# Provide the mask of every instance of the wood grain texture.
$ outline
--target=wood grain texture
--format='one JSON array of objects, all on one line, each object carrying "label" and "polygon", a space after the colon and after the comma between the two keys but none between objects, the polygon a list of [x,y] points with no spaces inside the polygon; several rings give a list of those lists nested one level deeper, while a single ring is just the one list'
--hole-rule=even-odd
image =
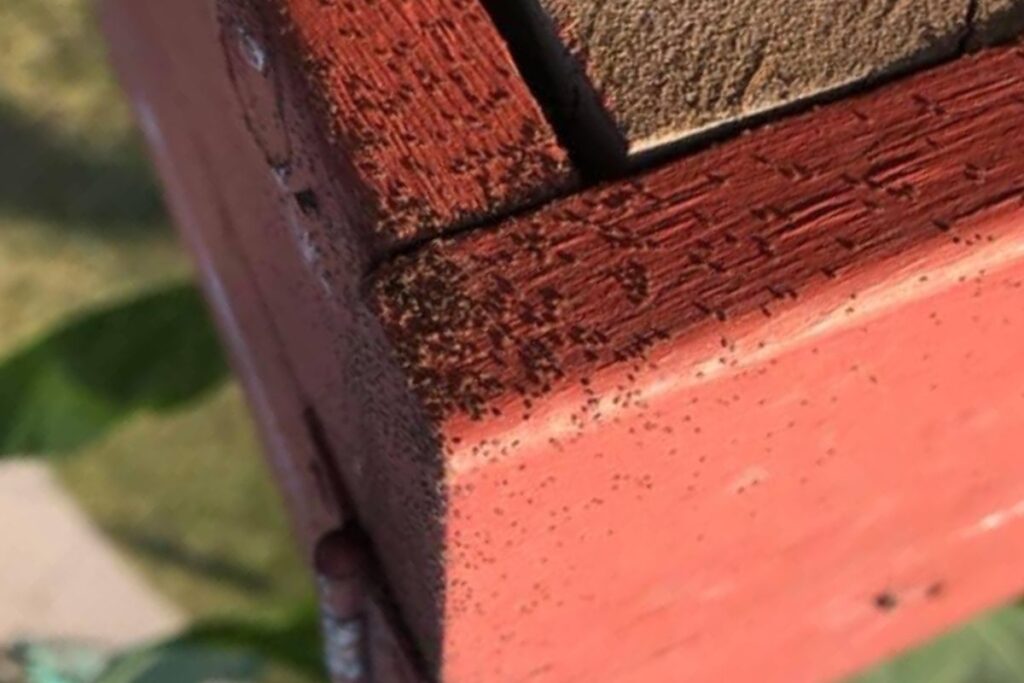
[{"label": "wood grain texture", "polygon": [[[1019,586],[1013,558],[1023,556],[1021,432],[1022,260],[1021,164],[1011,144],[1024,119],[1019,51],[997,51],[756,133],[623,184],[601,187],[457,240],[438,241],[374,270],[398,242],[378,231],[357,166],[325,140],[323,112],[310,106],[308,72],[280,60],[291,48],[260,8],[205,0],[107,0],[108,31],[179,223],[197,258],[306,548],[354,518],[367,531],[382,571],[377,587],[395,597],[401,620],[379,596],[366,606],[374,664],[386,681],[424,677],[453,681],[816,680],[851,669],[1004,597]],[[399,4],[347,5],[338,12]]]},{"label": "wood grain texture", "polygon": [[280,18],[273,22],[293,35],[298,65],[309,79],[311,96],[320,103],[321,118],[331,143],[361,183],[369,221],[375,238],[385,244],[399,244],[483,221],[562,192],[572,183],[571,165],[484,10],[476,0],[385,0],[373,2],[307,0],[271,0],[279,5]]},{"label": "wood grain texture", "polygon": [[[285,14],[268,13],[269,3],[226,0],[184,0],[175,4],[145,0],[129,11],[144,24],[145,49],[158,55],[129,81],[143,128],[152,129],[150,145],[175,159],[162,173],[184,232],[230,235],[230,248],[249,270],[249,285],[220,295],[233,305],[248,306],[253,298],[270,322],[242,326],[235,334],[287,373],[291,387],[269,386],[280,404],[265,412],[268,439],[276,438],[275,416],[303,434],[314,450],[278,449],[277,473],[299,520],[310,520],[306,543],[334,530],[333,523],[357,523],[366,529],[383,570],[378,582],[399,596],[404,629],[416,637],[421,662],[439,662],[443,623],[443,502],[438,489],[441,462],[434,438],[391,355],[389,345],[363,297],[363,277],[372,265],[406,242],[459,226],[453,216],[490,216],[499,196],[512,201],[497,183],[473,190],[468,176],[442,173],[442,165],[462,159],[477,161],[501,178],[499,161],[487,166],[475,153],[511,160],[523,188],[534,166],[525,163],[538,130],[514,115],[518,93],[468,112],[462,107],[491,74],[490,88],[505,81],[487,70],[501,51],[469,64],[455,44],[473,34],[466,55],[486,45],[491,32],[459,33],[452,17],[473,24],[474,5],[438,1],[426,20],[417,5],[389,0],[372,4],[292,3],[278,6]],[[351,97],[342,75],[363,79],[380,69],[412,69],[426,81],[406,84],[417,93],[415,107],[404,99],[404,84],[372,81],[355,100],[330,99]],[[387,49],[400,44],[398,29],[418,32],[408,57],[396,65]],[[369,17],[358,12],[379,12],[382,22],[357,24],[358,36],[346,36],[346,20]],[[406,193],[405,180],[433,193],[426,205]],[[561,154],[538,142],[537,152],[564,170]],[[402,157],[407,162],[374,176],[375,162]],[[346,136],[367,126],[374,127],[375,140]],[[259,381],[248,381],[252,402],[259,403]],[[127,35],[115,16],[108,23],[111,32]],[[262,376],[261,367],[239,364],[240,371]],[[544,176],[545,191],[555,189],[551,176]],[[319,512],[345,509],[345,518]],[[441,62],[447,68],[442,75],[430,71]],[[352,51],[340,64],[337,50]],[[472,81],[463,72],[480,68]],[[111,14],[129,13],[122,3]],[[385,219],[402,229],[382,228]],[[455,145],[450,156],[440,143]],[[416,165],[421,158],[440,165]]]},{"label": "wood grain texture", "polygon": [[726,355],[734,355],[733,330],[768,320],[816,290],[829,289],[841,276],[946,243],[969,251],[976,241],[959,224],[983,213],[1020,209],[1024,160],[1009,143],[1020,130],[1024,85],[1020,47],[965,59],[891,87],[770,126],[635,179],[607,185],[549,205],[522,218],[454,240],[440,240],[382,270],[376,281],[376,299],[416,390],[438,421],[460,414],[475,420],[506,409],[518,418],[529,414],[531,403],[568,382],[579,382],[605,367],[628,365],[641,369],[655,347],[665,348],[694,335],[717,335]]},{"label": "wood grain texture", "polygon": [[[444,621],[436,664],[443,680],[618,681],[729,680],[822,680],[851,671],[1019,591],[1021,581],[1004,559],[1024,554],[1024,527],[1014,509],[1024,497],[1024,470],[1015,446],[1024,436],[1024,366],[1018,354],[1024,340],[1024,158],[1013,143],[1024,129],[1024,51],[1015,47],[990,51],[765,128],[631,180],[600,186],[486,230],[436,241],[375,271],[370,292],[408,382],[432,423],[442,460]],[[436,460],[410,450],[411,463]]]}]

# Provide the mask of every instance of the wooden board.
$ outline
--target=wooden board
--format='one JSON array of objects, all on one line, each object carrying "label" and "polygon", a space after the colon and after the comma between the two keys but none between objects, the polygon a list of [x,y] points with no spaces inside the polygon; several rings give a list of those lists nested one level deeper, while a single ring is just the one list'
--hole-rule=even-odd
[{"label": "wooden board", "polygon": [[[395,618],[386,580],[379,572],[355,579],[337,575],[316,561],[324,541],[361,525],[348,481],[364,496],[381,496],[379,485],[365,484],[354,471],[360,461],[349,453],[373,453],[373,441],[386,439],[371,430],[383,420],[363,415],[377,406],[361,396],[369,382],[348,379],[374,368],[372,337],[359,330],[363,307],[357,294],[361,277],[374,255],[359,237],[364,226],[353,224],[349,190],[327,170],[334,150],[321,144],[317,124],[297,94],[302,88],[287,76],[278,79],[282,109],[267,115],[252,90],[236,91],[225,62],[225,50],[235,50],[234,40],[222,45],[223,29],[212,1],[108,0],[102,4],[103,25],[112,47],[112,53],[163,182],[168,205],[195,260],[200,279],[261,430],[269,461],[288,507],[300,549],[316,573],[327,620],[354,619],[364,627],[356,651],[365,653],[364,669],[389,673],[381,680],[414,683],[421,667],[414,648],[408,647],[406,626]],[[432,537],[418,529],[380,535],[393,554],[405,543],[429,542]],[[289,148],[289,177],[283,178],[266,164],[266,150]],[[372,558],[376,550],[361,543],[343,552]],[[388,520],[368,524],[379,533]],[[384,399],[384,385],[377,383],[374,394]],[[405,591],[417,591],[417,585],[402,585]]]},{"label": "wooden board", "polygon": [[969,42],[971,46],[991,44],[1009,40],[1018,35],[1024,30],[1024,4],[1018,0],[977,0],[975,7],[974,25],[976,29]]},{"label": "wooden board", "polygon": [[[106,29],[165,185],[257,414],[305,551],[318,572],[328,613],[358,618],[368,627],[367,666],[382,680],[674,681],[689,674],[715,680],[816,680],[855,668],[1008,595],[1020,586],[1011,558],[1024,554],[1022,465],[1013,446],[1022,436],[1021,298],[1023,162],[1008,143],[1024,124],[1024,62],[1018,49],[987,53],[755,133],[637,178],[594,188],[454,239],[408,248],[434,230],[403,237],[381,230],[357,167],[312,102],[306,72],[261,61],[302,47],[265,28],[266,15],[235,3],[106,0]],[[361,528],[368,537],[351,551],[366,558],[370,576],[356,579],[317,561],[326,541]]]},{"label": "wooden board", "polygon": [[[589,190],[488,230],[432,243],[376,272],[373,296],[409,381],[434,425],[443,462],[445,566],[442,679],[453,681],[823,680],[850,671],[1018,591],[1022,581],[1007,560],[1024,552],[1024,519],[1014,512],[1024,496],[1024,465],[1016,446],[1024,436],[1024,288],[1024,158],[1012,143],[1024,128],[1024,53],[1017,47],[984,53],[758,131],[634,179]],[[427,456],[410,453],[410,467]]]},{"label": "wooden board", "polygon": [[570,164],[489,18],[477,3],[448,0],[357,2],[323,2],[319,0],[220,0],[221,20],[237,50],[229,54],[235,86],[251,108],[255,136],[276,135],[278,144],[263,143],[267,163],[287,178],[291,148],[278,132],[293,125],[281,112],[281,79],[298,79],[306,86],[288,95],[310,109],[325,144],[329,146],[332,175],[352,194],[352,221],[367,227],[365,239],[385,250],[433,235],[470,226],[565,191],[574,182]]},{"label": "wooden board", "polygon": [[607,163],[634,164],[735,129],[738,123],[884,78],[964,53],[966,47],[1009,37],[1023,29],[1021,0],[942,0],[927,2],[781,0],[776,2],[703,0],[523,0],[524,12],[535,32],[534,51],[546,50],[551,71],[559,74],[560,112],[576,126],[586,128],[593,144],[606,148]]}]

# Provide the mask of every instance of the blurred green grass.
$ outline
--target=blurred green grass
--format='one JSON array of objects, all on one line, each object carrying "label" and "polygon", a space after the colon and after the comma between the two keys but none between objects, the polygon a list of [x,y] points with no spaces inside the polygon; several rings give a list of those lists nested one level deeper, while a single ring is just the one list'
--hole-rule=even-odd
[{"label": "blurred green grass", "polygon": [[[110,73],[86,0],[1,0],[0,13],[0,287],[0,381],[15,375],[42,394],[66,392],[77,400],[98,388],[79,382],[59,362],[28,364],[40,379],[21,371],[42,346],[52,350],[69,321],[121,305],[148,293],[174,290],[189,279],[189,267],[164,217],[156,188],[128,113]],[[92,518],[157,588],[194,616],[201,632],[217,632],[225,640],[255,634],[266,646],[292,652],[298,638],[298,662],[312,652],[311,587],[292,546],[286,520],[260,457],[252,425],[236,384],[223,382],[170,410],[153,410],[158,403],[132,393],[109,409],[114,418],[67,441],[37,442],[63,452],[54,462],[61,478]],[[1024,611],[1008,606],[856,679],[863,682],[991,683],[1024,682]],[[44,409],[34,431],[78,405],[73,402]],[[241,615],[254,625],[240,633],[217,625],[225,615]],[[274,669],[266,680],[291,681],[295,676]],[[285,613],[284,629],[266,631],[260,623],[273,624]]]},{"label": "blurred green grass", "polygon": [[[39,341],[74,317],[152,292],[174,290],[190,279],[190,267],[167,223],[149,167],[127,109],[110,73],[88,4],[85,0],[3,0],[0,4],[0,312],[0,365],[35,351]],[[143,405],[124,414],[117,428],[80,443],[54,463],[63,482],[94,520],[155,586],[198,619],[239,613],[257,621],[311,600],[311,586],[298,558],[279,501],[264,466],[238,386],[220,381],[216,388],[169,411],[153,411]],[[4,375],[8,400],[23,399],[23,389]]]},{"label": "blurred green grass", "polygon": [[0,166],[0,308],[3,324],[0,334],[0,354],[5,354],[72,313],[160,283],[185,277],[188,270],[165,219],[127,110],[108,69],[86,2],[79,0],[4,0],[0,5],[0,145],[4,161]]}]

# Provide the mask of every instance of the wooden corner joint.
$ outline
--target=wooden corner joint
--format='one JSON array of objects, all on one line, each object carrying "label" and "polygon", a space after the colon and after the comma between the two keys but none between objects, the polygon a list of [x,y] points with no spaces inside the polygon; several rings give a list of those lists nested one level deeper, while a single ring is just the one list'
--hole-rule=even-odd
[{"label": "wooden corner joint", "polygon": [[486,230],[433,242],[378,269],[371,288],[375,308],[436,442],[431,453],[415,455],[443,485],[445,623],[438,669],[445,680],[823,680],[851,671],[1020,590],[1020,579],[998,558],[1024,551],[1024,524],[1014,521],[983,529],[985,519],[1024,500],[1024,469],[1015,446],[1024,436],[1024,365],[1018,358],[1024,339],[1024,159],[1012,142],[1024,127],[1024,52],[1012,47],[982,53],[766,127],[637,177],[586,190]]},{"label": "wooden corner joint", "polygon": [[[1014,446],[1023,436],[1024,159],[1012,144],[1024,127],[1024,58],[1019,47],[990,50],[761,129],[643,174],[543,203],[576,182],[565,155],[478,4],[451,0],[359,3],[277,0],[273,4],[199,0],[106,0],[106,27],[175,212],[262,427],[270,456],[305,550],[320,574],[337,680],[415,681],[606,681],[819,679],[845,673],[1020,588],[1007,558],[1024,555],[1024,467]],[[315,410],[319,434],[310,434],[307,410]],[[366,646],[368,668],[350,657]],[[351,518],[366,535],[352,544]]]},{"label": "wooden corner joint", "polygon": [[563,192],[575,182],[569,159],[520,76],[503,42],[479,4],[441,0],[417,2],[325,3],[318,0],[218,0],[220,23],[234,44],[227,52],[244,63],[233,69],[234,81],[247,108],[254,136],[261,140],[269,162],[283,173],[290,171],[293,152],[303,149],[279,100],[285,96],[302,100],[315,120],[319,144],[330,151],[334,187],[342,187],[358,207],[353,217],[373,249],[387,251],[446,232],[461,229]]}]

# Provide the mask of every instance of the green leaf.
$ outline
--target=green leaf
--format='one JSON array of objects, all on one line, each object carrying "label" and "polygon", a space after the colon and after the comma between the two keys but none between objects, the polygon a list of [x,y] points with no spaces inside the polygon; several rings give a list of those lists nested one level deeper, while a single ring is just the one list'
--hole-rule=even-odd
[{"label": "green leaf", "polygon": [[957,630],[852,679],[847,683],[1019,683],[1024,680],[1024,608],[1013,606],[991,613],[971,622]]},{"label": "green leaf", "polygon": [[71,643],[59,642],[42,642],[38,643],[17,643],[7,651],[8,659],[21,669],[27,683],[93,683],[106,669],[109,663],[109,657],[101,652],[89,647]]},{"label": "green leaf", "polygon": [[86,314],[9,357],[0,366],[0,455],[58,453],[74,450],[95,439],[137,410],[165,411],[184,405],[220,383],[228,374],[220,346],[198,293],[192,285],[173,285],[131,301]]},{"label": "green leaf", "polygon": [[269,663],[284,667],[315,680],[324,680],[325,674],[321,636],[319,610],[314,604],[304,604],[294,608],[280,619],[271,621],[256,621],[226,618],[207,620],[194,625],[184,634],[173,641],[174,645],[198,646],[257,654]]},{"label": "green leaf", "polygon": [[215,681],[226,683],[253,683],[259,679],[262,667],[258,654],[228,651],[190,646],[168,646],[137,651],[119,658],[95,683],[208,683]]},{"label": "green leaf", "polygon": [[317,608],[311,604],[302,604],[275,620],[256,620],[236,618],[223,618],[205,621],[195,625],[181,635],[170,640],[121,654],[95,683],[204,683],[208,681],[255,681],[266,668],[273,670],[286,669],[308,681],[323,681],[326,677],[323,662]]}]

